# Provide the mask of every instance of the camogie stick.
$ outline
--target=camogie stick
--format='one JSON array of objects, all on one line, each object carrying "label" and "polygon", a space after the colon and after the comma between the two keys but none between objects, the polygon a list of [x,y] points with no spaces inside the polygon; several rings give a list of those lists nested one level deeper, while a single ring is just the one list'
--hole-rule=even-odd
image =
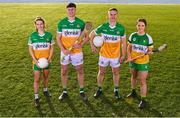
[{"label": "camogie stick", "polygon": [[[164,44],[158,47],[158,48],[153,50],[152,53],[153,54],[154,53],[158,53],[162,51],[167,48],[167,44]],[[131,59],[125,61],[125,63],[127,63],[135,60],[141,58],[146,55],[148,54],[143,54],[141,55],[140,55]]]}]

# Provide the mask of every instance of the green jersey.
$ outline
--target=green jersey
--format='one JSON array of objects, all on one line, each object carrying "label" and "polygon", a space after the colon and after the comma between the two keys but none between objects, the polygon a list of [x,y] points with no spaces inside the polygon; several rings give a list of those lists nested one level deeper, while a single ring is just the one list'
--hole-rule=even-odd
[{"label": "green jersey", "polygon": [[[144,35],[140,35],[136,32],[134,33],[132,33],[129,38],[128,42],[132,45],[131,58],[133,58],[143,54],[147,53],[149,47],[152,47],[153,49],[153,42],[152,38],[149,34],[145,33]],[[149,57],[150,56],[146,55],[141,58],[135,60],[135,63],[140,64],[145,64],[149,62]]]},{"label": "green jersey", "polygon": [[32,46],[33,48],[34,54],[37,59],[42,58],[42,57],[47,58],[49,57],[50,49],[50,45],[53,45],[54,43],[54,41],[52,37],[52,34],[48,32],[44,32],[44,33],[43,35],[39,35],[39,33],[37,32],[33,32],[30,36],[28,41],[28,45]]}]

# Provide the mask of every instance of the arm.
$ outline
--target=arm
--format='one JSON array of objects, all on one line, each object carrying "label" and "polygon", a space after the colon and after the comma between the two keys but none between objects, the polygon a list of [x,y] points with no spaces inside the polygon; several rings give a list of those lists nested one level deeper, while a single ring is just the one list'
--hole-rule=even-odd
[{"label": "arm", "polygon": [[122,45],[121,43],[122,47],[122,56],[120,58],[120,63],[124,63],[123,62],[126,56],[126,47],[127,49],[126,37],[122,37],[121,41],[122,39]]},{"label": "arm", "polygon": [[52,59],[54,51],[54,46],[52,44],[50,48],[50,53],[48,59],[49,64],[50,63]]},{"label": "arm", "polygon": [[89,33],[87,32],[85,32],[85,36],[83,41],[81,43],[82,46],[88,42],[89,40]]},{"label": "arm", "polygon": [[98,51],[96,47],[94,46],[93,41],[93,40],[96,35],[94,30],[90,33],[89,37],[91,49],[93,53],[97,53]]},{"label": "arm", "polygon": [[33,48],[30,44],[29,46],[29,50],[30,56],[31,56],[33,60],[36,64],[36,66],[38,62],[34,54]]},{"label": "arm", "polygon": [[132,58],[131,57],[132,45],[129,43],[127,47],[127,58],[128,60]]},{"label": "arm", "polygon": [[58,46],[65,55],[69,54],[71,52],[69,50],[65,49],[65,48],[62,43],[61,38],[62,38],[62,34],[61,33],[57,33],[56,39],[57,41]]}]

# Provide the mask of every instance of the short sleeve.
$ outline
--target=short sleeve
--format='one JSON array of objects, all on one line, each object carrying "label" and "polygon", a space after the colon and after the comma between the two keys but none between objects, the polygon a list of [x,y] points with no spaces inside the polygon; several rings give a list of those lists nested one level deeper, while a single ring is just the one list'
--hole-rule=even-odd
[{"label": "short sleeve", "polygon": [[32,40],[31,36],[29,36],[28,41],[28,45],[32,46],[30,45],[32,45]]},{"label": "short sleeve", "polygon": [[94,31],[96,34],[97,35],[101,34],[102,33],[103,25],[101,25],[97,27]]}]

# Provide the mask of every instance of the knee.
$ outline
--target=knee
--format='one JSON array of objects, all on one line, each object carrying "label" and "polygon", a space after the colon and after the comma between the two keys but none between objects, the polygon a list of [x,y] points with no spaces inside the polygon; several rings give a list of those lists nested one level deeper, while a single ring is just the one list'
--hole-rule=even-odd
[{"label": "knee", "polygon": [[64,76],[66,76],[68,72],[68,70],[66,69],[62,69],[61,71],[61,75]]},{"label": "knee", "polygon": [[141,80],[141,86],[146,86],[147,84],[145,79],[143,80]]},{"label": "knee", "polygon": [[76,69],[77,73],[81,75],[84,74],[83,67],[80,67]]},{"label": "knee", "polygon": [[103,70],[99,70],[99,75],[104,75],[105,73],[105,71]]},{"label": "knee", "polygon": [[113,75],[115,76],[119,76],[119,71],[113,71]]},{"label": "knee", "polygon": [[34,83],[39,83],[40,79],[39,77],[34,77]]}]

